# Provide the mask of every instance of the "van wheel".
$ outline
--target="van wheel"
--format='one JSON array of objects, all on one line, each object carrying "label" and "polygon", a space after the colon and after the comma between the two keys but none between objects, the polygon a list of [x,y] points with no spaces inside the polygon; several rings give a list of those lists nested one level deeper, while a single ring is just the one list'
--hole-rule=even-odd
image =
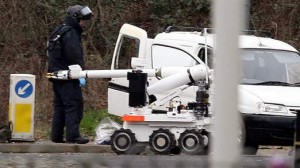
[{"label": "van wheel", "polygon": [[259,145],[251,142],[247,142],[246,140],[246,142],[243,149],[242,154],[247,155],[256,155],[256,154],[258,150]]},{"label": "van wheel", "polygon": [[259,145],[255,143],[248,140],[247,139],[246,134],[247,136],[246,131],[246,127],[244,123],[243,119],[241,116],[239,123],[239,133],[238,138],[237,138],[240,145],[242,149],[242,154],[245,155],[256,155],[256,154],[258,150]]},{"label": "van wheel", "polygon": [[238,128],[238,135],[237,139],[238,143],[240,146],[241,147],[243,147],[245,143],[246,137],[246,128],[243,120],[241,116],[240,118]]},{"label": "van wheel", "polygon": [[259,145],[258,145],[255,143],[248,140],[247,139],[246,134],[247,136],[246,131],[246,127],[245,125],[242,117],[240,117],[239,125],[239,129],[238,138],[237,137],[238,143],[239,143],[241,148],[242,148],[242,154],[247,155],[255,155],[257,152]]}]

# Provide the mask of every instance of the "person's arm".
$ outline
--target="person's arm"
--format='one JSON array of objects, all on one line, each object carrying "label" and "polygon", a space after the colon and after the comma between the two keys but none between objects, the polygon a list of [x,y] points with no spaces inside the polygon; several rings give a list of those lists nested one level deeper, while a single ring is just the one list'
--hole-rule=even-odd
[{"label": "person's arm", "polygon": [[84,70],[84,65],[83,52],[80,38],[76,31],[77,30],[72,29],[72,30],[66,33],[63,37],[64,51],[64,55],[69,64],[70,65],[79,64]]}]

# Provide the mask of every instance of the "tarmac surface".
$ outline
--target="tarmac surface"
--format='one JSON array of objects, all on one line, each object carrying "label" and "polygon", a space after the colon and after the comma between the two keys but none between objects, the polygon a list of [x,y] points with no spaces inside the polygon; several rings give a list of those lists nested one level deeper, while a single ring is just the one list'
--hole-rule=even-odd
[{"label": "tarmac surface", "polygon": [[35,142],[19,142],[5,143],[1,143],[0,148],[0,152],[3,153],[113,153],[110,146],[108,145],[100,145],[93,143],[95,142],[90,142],[86,144],[79,144],[59,143],[54,143],[50,141],[37,141]]},{"label": "tarmac surface", "polygon": [[[90,143],[84,144],[80,144],[58,143],[54,143],[50,141],[41,141],[37,140],[39,141],[29,142],[17,142],[19,141],[8,143],[1,143],[0,148],[0,153],[114,153],[111,149],[110,145],[101,145],[97,144],[93,141],[88,142]],[[260,146],[260,147],[256,155],[257,156],[289,156],[293,155],[293,147],[270,146]]]},{"label": "tarmac surface", "polygon": [[[35,142],[23,142],[1,143],[0,146],[0,167],[59,167],[79,167],[77,168],[86,167],[103,167],[107,168],[110,167],[123,168],[130,167],[135,168],[146,167],[144,168],[151,167],[173,168],[180,167],[202,167],[207,168],[209,164],[209,156],[204,155],[200,157],[199,156],[183,155],[155,155],[146,148],[146,152],[141,155],[116,155],[111,149],[110,145],[100,145],[96,144],[92,141],[87,144],[77,144],[57,143],[53,143],[49,141],[37,141]],[[242,155],[239,161],[239,168],[271,168],[270,163],[278,160],[281,164],[283,160],[286,166],[280,166],[280,168],[290,168],[293,163],[293,147],[264,146],[261,146],[256,155]]]}]

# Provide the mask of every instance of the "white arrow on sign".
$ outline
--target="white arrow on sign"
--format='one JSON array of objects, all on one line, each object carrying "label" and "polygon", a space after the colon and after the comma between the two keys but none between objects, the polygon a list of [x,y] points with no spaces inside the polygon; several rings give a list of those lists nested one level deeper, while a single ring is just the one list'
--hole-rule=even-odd
[{"label": "white arrow on sign", "polygon": [[30,83],[28,83],[23,87],[19,87],[18,90],[18,95],[22,95],[25,94],[25,90],[30,86]]}]

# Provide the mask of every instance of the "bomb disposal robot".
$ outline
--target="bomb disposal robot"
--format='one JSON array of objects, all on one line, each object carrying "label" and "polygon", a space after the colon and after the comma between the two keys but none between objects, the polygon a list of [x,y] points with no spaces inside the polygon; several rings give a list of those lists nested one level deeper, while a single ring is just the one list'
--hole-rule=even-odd
[{"label": "bomb disposal robot", "polygon": [[[138,68],[131,70],[82,70],[79,65],[71,65],[68,70],[60,71],[48,74],[47,78],[54,78],[63,80],[85,78],[110,78],[127,77],[129,84],[129,104],[130,110],[122,116],[123,124],[123,128],[115,131],[111,137],[111,149],[118,154],[138,153],[137,151],[133,152],[137,144],[149,144],[151,150],[157,154],[169,154],[175,149],[179,149],[183,152],[189,154],[196,154],[205,153],[208,149],[209,137],[211,121],[211,117],[208,111],[208,93],[207,95],[208,84],[207,79],[211,73],[207,70],[207,66],[201,64],[188,68],[178,69],[175,71],[161,68],[159,69],[144,69]],[[194,102],[190,102],[185,105],[177,98],[182,92],[192,84],[197,85],[196,97]],[[153,94],[172,89],[174,90],[167,96],[157,101]],[[164,78],[156,83],[147,87],[147,77],[155,77]],[[155,107],[168,103],[167,110],[155,110]],[[164,76],[161,74],[173,74],[174,75]]]}]

